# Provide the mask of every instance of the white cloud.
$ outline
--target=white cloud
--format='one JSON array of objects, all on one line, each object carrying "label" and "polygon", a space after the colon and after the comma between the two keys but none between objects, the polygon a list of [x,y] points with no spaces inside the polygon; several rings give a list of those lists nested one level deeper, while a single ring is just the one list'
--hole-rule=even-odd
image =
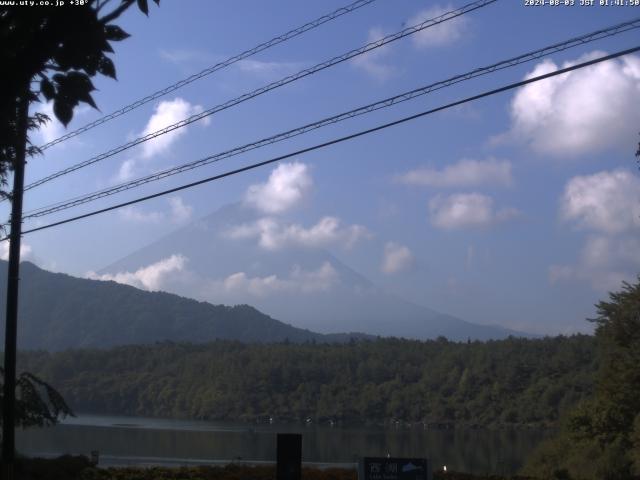
[{"label": "white cloud", "polygon": [[236,65],[240,71],[262,77],[266,77],[268,78],[278,76],[286,75],[302,68],[302,63],[291,62],[263,61],[252,59],[245,59],[236,63]]},{"label": "white cloud", "polygon": [[[168,152],[178,139],[186,134],[190,126],[183,126],[146,141],[142,143],[142,150],[139,156],[135,156],[127,159],[122,162],[115,177],[115,182],[125,182],[143,174],[150,162],[157,156]],[[177,96],[174,100],[162,101],[156,105],[154,112],[149,119],[144,130],[135,136],[143,137],[186,119],[203,111],[201,105],[194,105]],[[206,117],[198,122],[205,126],[210,124],[210,118]]]},{"label": "white cloud", "polygon": [[265,277],[249,277],[243,272],[237,272],[226,278],[223,283],[225,290],[237,292],[239,291],[248,293],[255,296],[264,297],[276,292],[286,289],[286,282],[277,278],[277,276],[273,275]]},{"label": "white cloud", "polygon": [[[181,98],[178,97],[173,100],[166,101],[162,101],[156,105],[155,111],[148,121],[146,126],[140,136],[145,136],[196,114],[202,112],[203,108],[199,105],[194,105]],[[142,154],[143,158],[148,159],[154,156],[165,152],[182,136],[187,132],[188,127],[182,127],[154,138],[143,143],[143,149]],[[208,117],[203,120],[203,124],[207,125],[209,121]]]},{"label": "white cloud", "polygon": [[[20,260],[22,261],[27,260],[32,257],[32,247],[21,240],[20,245]],[[4,241],[0,243],[0,260],[8,261],[9,255],[10,241]]]},{"label": "white cloud", "polygon": [[118,210],[119,215],[123,220],[135,223],[148,223],[155,224],[160,223],[165,219],[163,213],[155,211],[149,211],[149,212],[141,210],[139,208],[132,206],[128,206]]},{"label": "white cloud", "polygon": [[[518,90],[511,103],[512,129],[507,136],[526,142],[535,150],[541,153],[568,156],[599,151],[617,145],[631,147],[636,138],[637,127],[640,122],[640,109],[636,108],[640,100],[640,59],[636,56],[626,56],[621,59],[605,62],[528,85]],[[536,66],[525,78],[530,78],[560,69],[552,60],[545,60]],[[602,52],[593,52],[573,62],[564,62],[562,68],[604,55]]]},{"label": "white cloud", "polygon": [[170,205],[170,211],[169,215],[172,222],[175,223],[183,223],[191,219],[193,212],[193,207],[184,203],[181,197],[177,196],[167,198]]},{"label": "white cloud", "polygon": [[141,268],[134,272],[121,272],[114,274],[107,274],[99,275],[94,272],[88,272],[86,276],[90,279],[106,281],[113,281],[124,284],[151,291],[159,290],[169,277],[179,272],[183,271],[187,261],[187,258],[180,254],[174,254],[167,258],[161,260],[146,267]]},{"label": "white cloud", "polygon": [[427,167],[418,168],[398,176],[397,180],[405,184],[436,187],[464,187],[486,185],[499,185],[508,186],[513,183],[511,165],[509,161],[490,158],[486,160],[463,159],[454,164],[447,166],[440,170]]},{"label": "white cloud", "polygon": [[575,265],[552,265],[549,269],[549,279],[552,284],[564,281],[584,281],[590,283],[593,289],[600,292],[618,290],[623,280],[632,281],[640,269],[640,181],[640,177],[625,169],[618,169],[611,171],[604,171],[591,175],[573,177],[567,183],[560,203],[560,216],[566,221],[572,222],[579,227],[594,232],[588,236]]},{"label": "white cloud", "polygon": [[586,228],[611,234],[621,233],[640,226],[640,177],[623,168],[611,171],[603,171],[592,175],[578,176],[571,178],[567,183],[561,201],[561,215],[564,220],[575,222],[579,227]]},{"label": "white cloud", "polygon": [[[354,66],[364,71],[378,81],[385,81],[396,73],[396,69],[392,66],[384,63],[384,58],[388,56],[391,51],[391,47],[388,43],[375,49],[371,50],[366,53],[354,57],[351,61]],[[376,42],[382,39],[385,35],[381,29],[377,28],[370,28],[368,35],[368,43]]]},{"label": "white cloud", "polygon": [[414,258],[409,248],[405,246],[397,244],[393,242],[389,242],[385,245],[383,261],[381,269],[384,273],[391,274],[397,273],[406,270],[412,266],[414,261]]},{"label": "white cloud", "polygon": [[152,224],[169,223],[178,224],[186,222],[192,217],[193,209],[190,205],[185,204],[181,197],[178,196],[168,197],[169,209],[167,212],[153,211],[145,211],[133,206],[128,206],[119,210],[120,217],[126,221],[137,223],[145,223]]},{"label": "white cloud", "polygon": [[[469,21],[465,16],[459,16],[452,19],[428,28],[414,34],[412,37],[414,45],[419,48],[440,47],[453,43],[460,39],[467,29]],[[409,25],[416,25],[443,15],[448,12],[455,9],[450,5],[444,7],[436,5],[420,12],[413,17],[408,22]]]},{"label": "white cloud", "polygon": [[136,176],[138,168],[138,162],[133,158],[124,161],[121,165],[116,176],[115,180],[118,182],[125,182],[132,179]]},{"label": "white cloud", "polygon": [[306,271],[296,265],[291,271],[290,278],[295,288],[299,288],[303,292],[328,291],[338,280],[340,276],[330,262],[326,261],[316,270],[310,271]]},{"label": "white cloud", "polygon": [[[325,262],[316,270],[307,271],[296,265],[292,269],[287,278],[280,278],[276,275],[250,277],[244,272],[238,272],[230,275],[221,282],[223,289],[228,292],[253,295],[259,297],[265,297],[280,292],[293,292],[310,293],[329,290],[339,279],[339,275],[330,262]],[[220,285],[214,285],[214,289],[218,289]]]},{"label": "white cloud", "polygon": [[222,60],[222,57],[218,57],[208,52],[195,50],[179,49],[161,49],[159,52],[159,56],[164,60],[181,67],[189,66],[193,66],[194,64],[209,63]]},{"label": "white cloud", "polygon": [[342,226],[341,221],[335,217],[328,216],[322,218],[309,229],[297,224],[286,225],[274,218],[264,218],[250,224],[240,225],[229,230],[226,235],[232,238],[258,238],[260,247],[273,250],[292,245],[297,245],[309,247],[318,247],[338,244],[349,249],[362,239],[371,237],[365,226],[358,225]]},{"label": "white cloud", "polygon": [[245,196],[245,202],[264,212],[272,214],[281,213],[297,205],[309,192],[313,184],[307,165],[297,162],[281,164],[272,171],[266,183],[258,184],[250,186]]},{"label": "white cloud", "polygon": [[577,264],[573,266],[567,265],[553,265],[549,267],[549,278],[551,285],[564,281],[585,281],[591,284],[592,288],[597,291],[610,291],[619,290],[622,281],[632,281],[640,268],[640,237],[631,235],[614,236],[600,235],[594,235],[588,237],[582,250]]},{"label": "white cloud", "polygon": [[485,227],[511,219],[520,213],[515,209],[511,208],[494,209],[493,199],[489,196],[477,193],[465,193],[461,194],[454,194],[446,197],[439,195],[433,198],[429,203],[432,224],[438,228],[448,230]]}]

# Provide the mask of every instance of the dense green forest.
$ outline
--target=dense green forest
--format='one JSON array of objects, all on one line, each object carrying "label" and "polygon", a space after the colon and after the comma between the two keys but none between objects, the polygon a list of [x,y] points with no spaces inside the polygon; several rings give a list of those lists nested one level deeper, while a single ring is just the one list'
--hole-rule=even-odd
[{"label": "dense green forest", "polygon": [[562,413],[592,393],[596,362],[593,336],[579,335],[568,337],[454,343],[442,338],[425,342],[395,339],[364,340],[345,344],[246,344],[224,341],[196,345],[167,343],[145,346],[128,346],[105,350],[71,350],[57,353],[33,352],[23,354],[19,360],[22,369],[32,371],[57,387],[74,410],[81,412],[123,414],[202,419],[264,420],[271,417],[281,421],[295,421],[310,418],[317,422],[335,421],[356,422],[422,422],[439,425],[474,426],[521,425],[546,426],[555,424]]},{"label": "dense green forest", "polygon": [[625,284],[620,292],[610,294],[610,299],[597,304],[598,317],[594,321],[596,325],[596,342],[599,365],[594,384],[594,393],[562,417],[561,428],[555,438],[545,441],[531,457],[524,473],[541,478],[604,480],[623,480],[640,477],[640,276],[636,285]]}]

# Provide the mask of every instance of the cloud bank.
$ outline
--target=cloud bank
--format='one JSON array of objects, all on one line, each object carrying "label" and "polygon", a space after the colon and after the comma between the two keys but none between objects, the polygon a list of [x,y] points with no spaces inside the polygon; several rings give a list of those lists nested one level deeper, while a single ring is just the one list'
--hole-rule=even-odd
[{"label": "cloud bank", "polygon": [[403,245],[392,242],[388,242],[385,246],[383,260],[381,267],[382,272],[388,274],[394,274],[408,269],[414,264],[414,258],[409,248]]},{"label": "cloud bank", "polygon": [[[640,122],[640,109],[636,108],[640,100],[640,58],[636,56],[626,56],[621,59],[605,62],[528,85],[518,90],[511,103],[512,128],[508,136],[526,143],[540,153],[556,156],[572,156],[599,151],[620,145],[633,145]],[[529,78],[556,71],[561,67],[549,59],[537,65],[525,78]],[[597,51],[579,58],[575,61],[562,63],[562,68],[605,55]]]},{"label": "cloud bank", "polygon": [[[412,35],[413,44],[420,49],[424,49],[436,47],[442,47],[456,42],[463,36],[468,27],[469,19],[463,16],[460,16],[447,21],[425,29]],[[421,11],[407,21],[408,25],[415,25],[440,16],[455,9],[449,4],[445,6],[436,5]]]},{"label": "cloud bank", "polygon": [[[32,247],[23,241],[20,241],[20,259],[21,261],[30,259],[32,256]],[[4,241],[0,243],[0,260],[8,261],[9,257],[10,241]]]},{"label": "cloud bank", "polygon": [[337,245],[347,248],[353,247],[358,241],[372,236],[364,226],[358,225],[343,226],[340,220],[335,217],[328,216],[322,218],[313,226],[306,228],[298,224],[286,224],[274,218],[264,218],[252,223],[231,228],[226,234],[229,238],[237,239],[248,238],[257,238],[259,246],[268,250],[275,250],[289,246],[322,247],[333,245]]},{"label": "cloud bank", "polygon": [[566,221],[572,222],[580,228],[594,230],[612,234],[625,232],[640,226],[640,178],[624,168],[611,171],[603,171],[592,175],[578,176],[571,178],[565,187],[561,202],[561,217]]},{"label": "cloud bank", "polygon": [[409,185],[425,186],[438,188],[465,187],[488,185],[510,186],[513,182],[511,163],[508,161],[491,158],[486,160],[463,159],[454,164],[446,166],[440,170],[428,167],[418,168],[396,177],[396,181]]},{"label": "cloud bank", "polygon": [[245,202],[255,208],[265,213],[276,214],[284,212],[295,206],[307,196],[313,186],[313,182],[306,165],[298,162],[281,164],[271,172],[267,182],[250,186],[245,196]]},{"label": "cloud bank", "polygon": [[187,261],[186,257],[180,254],[174,254],[167,258],[161,260],[146,267],[141,268],[134,272],[121,272],[114,274],[107,274],[99,275],[94,272],[88,272],[86,276],[90,279],[105,281],[112,281],[151,291],[156,291],[161,289],[163,284],[173,275],[184,270]]},{"label": "cloud bank", "polygon": [[325,262],[316,270],[307,271],[296,265],[292,269],[287,278],[279,278],[276,274],[264,277],[250,277],[244,272],[238,272],[228,276],[219,284],[214,285],[213,290],[222,290],[228,293],[247,294],[258,297],[264,297],[283,292],[291,292],[310,293],[329,290],[339,279],[339,275],[330,262]]},{"label": "cloud bank", "polygon": [[623,280],[632,281],[640,268],[640,177],[625,169],[617,169],[612,171],[602,171],[591,175],[577,176],[570,179],[567,183],[560,201],[560,218],[578,228],[589,232],[575,265],[550,265],[549,270],[549,280],[553,284],[563,281],[577,280],[589,282],[596,291],[610,291],[619,289]]},{"label": "cloud bank", "polygon": [[158,224],[163,223],[181,224],[186,222],[191,219],[193,212],[193,208],[184,202],[181,197],[178,196],[168,197],[169,211],[145,211],[133,206],[124,207],[118,211],[119,215],[123,220],[134,223]]},{"label": "cloud bank", "polygon": [[511,208],[496,209],[493,200],[490,196],[477,193],[462,193],[446,196],[439,195],[430,200],[429,207],[432,225],[440,229],[449,230],[472,228],[481,228],[491,226],[514,218],[519,214],[518,210]]},{"label": "cloud bank", "polygon": [[[388,43],[382,46],[363,54],[354,57],[351,61],[352,65],[366,73],[373,78],[381,82],[386,80],[393,76],[396,72],[395,68],[384,61],[391,51],[391,47]],[[375,27],[369,30],[367,43],[377,42],[386,36],[382,29]]]}]

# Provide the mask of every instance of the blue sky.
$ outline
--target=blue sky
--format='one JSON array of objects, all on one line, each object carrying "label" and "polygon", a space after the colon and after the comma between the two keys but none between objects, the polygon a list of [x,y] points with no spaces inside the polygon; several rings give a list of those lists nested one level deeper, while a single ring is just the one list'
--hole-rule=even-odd
[{"label": "blue sky", "polygon": [[[376,134],[304,155],[276,167],[268,167],[108,214],[25,236],[25,257],[45,268],[84,277],[170,232],[231,202],[251,203],[275,224],[246,226],[243,234],[259,241],[306,242],[323,247],[379,285],[407,299],[474,322],[500,324],[539,333],[565,333],[590,329],[584,318],[594,315],[593,303],[640,271],[640,178],[634,156],[640,133],[640,56],[631,56],[436,114]],[[226,149],[581,34],[640,16],[640,7],[525,7],[521,1],[504,0],[253,99],[180,130],[27,192],[25,211]],[[104,114],[343,5],[339,2],[165,1],[146,18],[132,9],[119,23],[133,36],[115,47],[118,82],[99,77],[94,98]],[[408,26],[460,6],[464,2],[379,1],[195,83],[109,123],[52,148],[28,163],[27,183],[175,121]],[[407,103],[355,119],[69,211],[26,223],[25,229],[275,156],[413,113],[593,56],[636,46],[640,36],[634,31],[448,88]],[[65,129],[55,121],[33,136],[37,143],[58,137]],[[101,114],[82,106],[68,129],[78,128]],[[162,288],[160,277],[142,287]]]}]

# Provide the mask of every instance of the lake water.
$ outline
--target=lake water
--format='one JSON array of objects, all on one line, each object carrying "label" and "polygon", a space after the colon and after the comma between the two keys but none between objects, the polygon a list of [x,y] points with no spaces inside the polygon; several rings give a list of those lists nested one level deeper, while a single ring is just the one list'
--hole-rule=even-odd
[{"label": "lake water", "polygon": [[446,465],[448,469],[481,474],[513,474],[520,468],[526,457],[549,432],[538,430],[443,430],[425,429],[421,426],[407,427],[355,427],[320,425],[265,424],[255,425],[243,423],[192,421],[93,415],[79,415],[56,426],[42,429],[19,430],[15,436],[18,452],[34,456],[55,456],[65,453],[89,455],[92,450],[100,451],[100,465],[178,465],[220,463],[239,461],[253,463],[274,462],[276,454],[276,433],[301,433],[303,437],[303,462],[320,466],[328,464],[342,464],[334,466],[354,467],[360,456],[396,456],[425,457],[431,459],[436,468]]}]

